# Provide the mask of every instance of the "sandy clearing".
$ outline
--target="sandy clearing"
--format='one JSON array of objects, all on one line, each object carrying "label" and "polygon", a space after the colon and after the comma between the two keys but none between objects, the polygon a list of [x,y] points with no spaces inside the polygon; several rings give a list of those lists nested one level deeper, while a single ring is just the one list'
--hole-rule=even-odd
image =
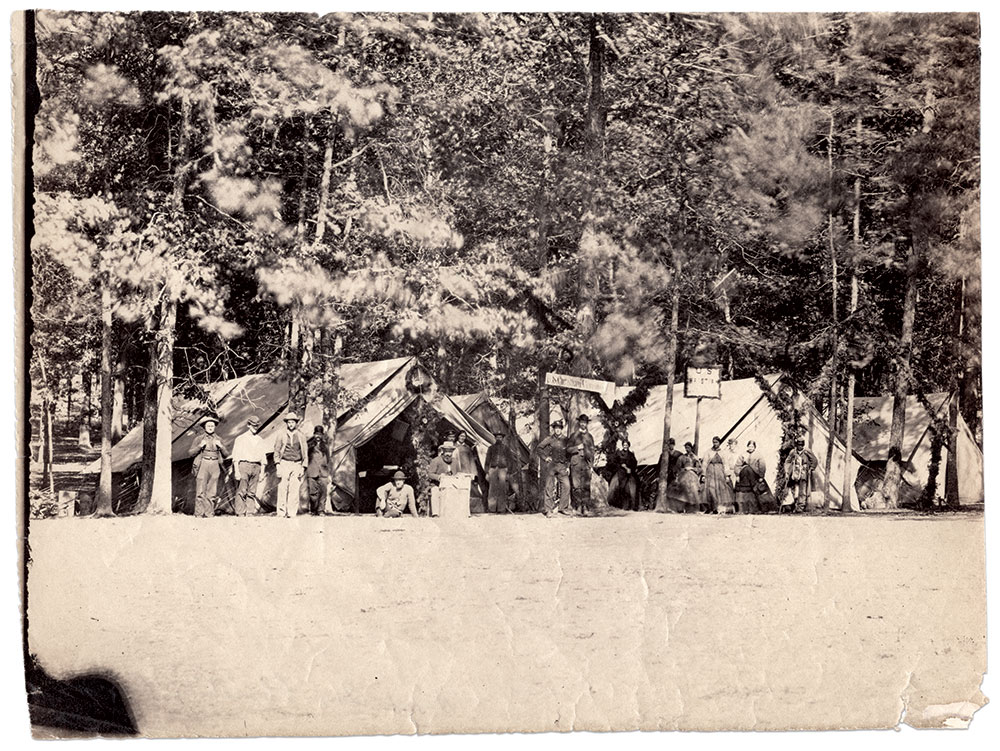
[{"label": "sandy clearing", "polygon": [[641,513],[612,518],[481,517],[457,521],[377,519],[373,517],[197,519],[191,517],[47,520],[31,522],[29,647],[56,678],[98,671],[121,678],[142,733],[153,736],[443,732],[523,730],[892,727],[906,706],[912,724],[941,724],[939,705],[981,701],[978,686],[986,664],[983,524],[981,516],[711,517]]}]

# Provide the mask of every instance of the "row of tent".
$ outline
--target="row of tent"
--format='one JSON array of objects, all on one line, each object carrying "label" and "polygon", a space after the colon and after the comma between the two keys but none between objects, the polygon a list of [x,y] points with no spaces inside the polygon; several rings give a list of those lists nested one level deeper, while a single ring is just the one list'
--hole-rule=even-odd
[{"label": "row of tent", "polygon": [[[528,463],[533,435],[520,435],[508,429],[507,418],[485,393],[453,397],[443,394],[415,357],[341,365],[339,379],[350,406],[338,414],[333,456],[334,508],[350,509],[361,495],[371,495],[365,481],[384,469],[385,458],[371,447],[408,435],[409,407],[419,398],[432,408],[440,423],[466,432],[482,458],[495,439],[493,431],[506,430],[523,466]],[[204,399],[175,399],[173,415],[173,449],[175,506],[194,494],[190,467],[207,403],[222,418],[216,431],[228,447],[245,428],[247,419],[255,413],[262,420],[261,436],[269,444],[283,425],[281,418],[288,405],[288,383],[265,375],[251,375],[211,384]],[[721,399],[685,399],[682,384],[675,386],[670,428],[678,447],[693,439],[697,409],[700,443],[707,446],[712,436],[736,440],[741,453],[750,439],[767,465],[767,481],[774,487],[783,435],[781,419],[760,382],[753,378],[721,382]],[[856,399],[855,446],[850,456],[839,436],[832,436],[825,420],[802,396],[794,396],[804,424],[806,445],[821,461],[815,478],[821,487],[828,444],[832,441],[832,506],[840,507],[845,466],[852,479],[849,503],[859,509],[858,492],[864,497],[871,490],[886,465],[892,398]],[[904,494],[917,495],[928,481],[932,420],[926,409],[913,398],[908,401],[903,450],[906,470]],[[652,387],[627,434],[640,466],[656,466],[660,460],[667,387]],[[960,501],[965,504],[983,501],[983,457],[967,425],[959,415],[957,450]],[[128,505],[128,497],[142,452],[142,425],[127,434],[112,450],[112,470],[116,478],[117,506]],[[578,398],[579,412],[589,413],[591,430],[600,445],[603,427],[589,399]],[[305,410],[302,428],[308,436],[321,417],[317,405]],[[928,401],[937,412],[948,409],[947,394],[933,394]],[[764,383],[772,393],[786,387],[781,376],[769,376]],[[943,493],[947,451],[940,463],[939,492]],[[621,400],[631,387],[616,387],[615,398]],[[99,468],[96,462],[89,468],[95,473]]]}]

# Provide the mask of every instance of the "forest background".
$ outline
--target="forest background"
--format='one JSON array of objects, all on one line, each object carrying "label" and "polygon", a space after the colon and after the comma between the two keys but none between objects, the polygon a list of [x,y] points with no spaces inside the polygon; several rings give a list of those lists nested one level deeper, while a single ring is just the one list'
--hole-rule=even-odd
[{"label": "forest background", "polygon": [[[337,385],[338,364],[417,354],[448,394],[485,390],[512,400],[535,400],[542,432],[548,423],[544,373],[552,370],[635,385],[637,397],[604,415],[610,427],[624,428],[648,384],[672,383],[689,363],[715,362],[728,379],[786,373],[849,439],[851,395],[952,393],[948,419],[935,424],[936,445],[948,445],[959,411],[978,437],[982,427],[979,205],[979,18],[971,14],[611,14],[344,15],[39,12],[34,19],[40,105],[35,118],[30,377],[40,459],[52,459],[52,422],[59,406],[76,404],[89,442],[90,416],[100,414],[103,455],[126,427],[144,423],[143,483],[138,511],[170,510],[170,395],[198,395],[211,381],[268,371],[291,382],[293,406],[322,400],[328,418],[350,398]],[[889,461],[885,491],[890,504],[898,497],[899,461]],[[105,466],[99,512],[110,512],[110,470]],[[898,459],[903,416],[897,408],[892,433]]]}]

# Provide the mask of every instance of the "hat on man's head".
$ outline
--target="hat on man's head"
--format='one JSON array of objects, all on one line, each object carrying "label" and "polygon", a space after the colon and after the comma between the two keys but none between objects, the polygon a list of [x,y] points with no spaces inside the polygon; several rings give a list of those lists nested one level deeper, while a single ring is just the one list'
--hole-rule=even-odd
[{"label": "hat on man's head", "polygon": [[252,427],[258,427],[262,424],[260,418],[256,415],[252,415],[247,419],[247,424]]},{"label": "hat on man's head", "polygon": [[284,416],[283,421],[287,423],[291,421],[299,422],[300,420],[297,414],[293,411],[288,413]]},{"label": "hat on man's head", "polygon": [[589,417],[585,414],[580,414],[577,418],[578,423],[579,422],[589,422]]},{"label": "hat on man's head", "polygon": [[800,437],[795,440],[795,445],[800,445],[805,446],[805,439]]},{"label": "hat on man's head", "polygon": [[456,448],[456,444],[453,441],[447,440],[441,444],[440,448],[441,450],[452,451]]},{"label": "hat on man's head", "polygon": [[324,426],[320,425],[315,425],[313,433],[316,434],[321,434],[325,433],[325,429]]},{"label": "hat on man's head", "polygon": [[210,422],[217,425],[220,421],[216,415],[209,414],[205,416],[199,421],[202,426]]},{"label": "hat on man's head", "polygon": [[555,421],[551,423],[550,427],[553,428],[562,428],[564,427],[564,423],[560,420],[555,420]]},{"label": "hat on man's head", "polygon": [[395,480],[399,479],[403,480],[407,479],[405,473],[400,470],[398,470],[392,475],[392,479]]}]

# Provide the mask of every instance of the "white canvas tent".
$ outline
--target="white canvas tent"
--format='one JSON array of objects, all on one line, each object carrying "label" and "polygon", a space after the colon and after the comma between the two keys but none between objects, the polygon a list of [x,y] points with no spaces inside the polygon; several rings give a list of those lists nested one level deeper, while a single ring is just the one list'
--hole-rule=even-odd
[{"label": "white canvas tent", "polygon": [[[856,398],[854,439],[857,453],[869,466],[870,486],[883,475],[888,456],[894,397],[888,396]],[[929,482],[932,434],[932,416],[915,396],[909,396],[906,403],[902,455],[904,463],[903,479],[910,488],[908,495],[918,495]],[[979,503],[984,500],[983,455],[963,417],[959,413],[957,423],[957,467],[959,502],[964,504]],[[927,400],[937,418],[947,419],[949,400],[947,393],[927,394]],[[948,452],[946,444],[942,451],[937,480],[937,494],[944,497]]]},{"label": "white canvas tent", "polygon": [[[721,399],[702,399],[699,411],[699,452],[710,447],[713,435],[722,438],[724,444],[731,438],[736,439],[739,453],[744,453],[748,439],[757,443],[756,453],[766,464],[766,478],[771,488],[775,487],[778,457],[783,437],[783,429],[780,417],[755,379],[749,378],[721,382]],[[650,466],[659,464],[663,434],[663,419],[666,402],[666,385],[651,388],[645,404],[636,414],[636,421],[628,429],[629,442],[640,466]],[[796,405],[802,413],[806,446],[818,459],[819,465],[814,475],[813,489],[822,489],[825,478],[825,460],[830,433],[826,422],[804,397],[796,396]],[[671,416],[671,434],[679,451],[685,443],[694,441],[696,399],[684,397],[684,383],[677,383],[674,388]],[[854,483],[861,465],[857,455],[848,457],[843,441],[835,436],[831,470],[832,480],[831,507],[840,509],[845,462],[850,466],[852,508],[859,509]],[[596,409],[588,405],[585,411],[590,418],[591,432],[599,446],[603,439],[603,428]],[[782,384],[780,376],[772,375],[765,380],[776,393]],[[617,387],[615,397],[619,401],[631,391],[631,387]]]},{"label": "white canvas tent", "polygon": [[[350,497],[357,492],[356,449],[369,441],[400,414],[417,398],[424,398],[446,420],[457,428],[466,430],[478,447],[488,446],[493,440],[492,434],[445,395],[440,393],[428,375],[420,392],[409,385],[408,376],[421,366],[414,356],[382,361],[344,364],[339,369],[339,384],[349,396],[352,406],[339,413],[334,457],[335,479],[341,494]],[[283,428],[281,417],[285,412],[288,400],[288,382],[257,374],[207,385],[208,399],[174,398],[172,451],[175,501],[189,501],[194,489],[189,470],[196,443],[202,434],[198,421],[211,411],[221,417],[216,432],[230,450],[236,437],[245,430],[247,418],[255,414],[262,420],[261,435],[267,445],[272,444],[276,433]],[[128,433],[112,450],[112,471],[118,475],[136,467],[142,459],[142,425]],[[301,428],[308,437],[321,417],[320,405],[310,405],[304,414]],[[99,473],[99,461],[95,461],[87,470]]]}]

